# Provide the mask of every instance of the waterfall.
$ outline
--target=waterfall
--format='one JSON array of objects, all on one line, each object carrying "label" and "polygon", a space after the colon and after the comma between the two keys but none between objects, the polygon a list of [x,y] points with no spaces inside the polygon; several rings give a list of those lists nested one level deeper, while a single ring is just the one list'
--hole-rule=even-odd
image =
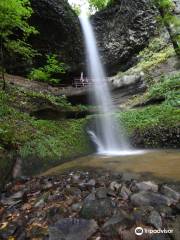
[{"label": "waterfall", "polygon": [[84,36],[86,51],[88,71],[88,78],[92,80],[92,86],[91,86],[93,94],[90,95],[91,100],[97,107],[99,111],[99,115],[96,119],[96,125],[95,129],[91,130],[90,134],[93,140],[96,144],[98,149],[98,153],[103,154],[108,154],[113,155],[118,154],[118,155],[126,153],[129,151],[129,145],[124,135],[123,130],[116,122],[114,115],[115,111],[115,107],[113,106],[112,99],[110,91],[106,77],[105,72],[102,65],[98,51],[97,46],[95,35],[89,19],[88,17],[81,14],[79,18],[82,28]]}]

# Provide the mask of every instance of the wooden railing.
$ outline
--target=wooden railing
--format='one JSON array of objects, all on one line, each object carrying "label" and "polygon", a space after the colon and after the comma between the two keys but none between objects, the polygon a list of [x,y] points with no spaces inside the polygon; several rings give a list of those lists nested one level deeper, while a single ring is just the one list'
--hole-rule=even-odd
[{"label": "wooden railing", "polygon": [[93,84],[93,81],[90,79],[85,79],[82,81],[81,79],[75,78],[72,83],[72,86],[76,88],[83,87],[85,87]]}]

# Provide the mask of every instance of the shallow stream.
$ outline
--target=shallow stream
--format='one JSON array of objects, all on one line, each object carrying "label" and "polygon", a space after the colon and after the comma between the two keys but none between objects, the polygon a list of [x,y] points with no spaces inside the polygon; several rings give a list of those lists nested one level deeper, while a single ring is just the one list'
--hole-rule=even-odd
[{"label": "shallow stream", "polygon": [[118,172],[128,172],[141,173],[146,175],[152,175],[156,178],[165,179],[172,181],[180,181],[180,151],[176,150],[147,150],[140,152],[133,155],[117,156],[113,156],[91,155],[84,157],[78,158],[72,161],[63,164],[49,170],[44,175],[58,174],[71,169],[92,169],[96,170],[98,169],[102,169]]}]

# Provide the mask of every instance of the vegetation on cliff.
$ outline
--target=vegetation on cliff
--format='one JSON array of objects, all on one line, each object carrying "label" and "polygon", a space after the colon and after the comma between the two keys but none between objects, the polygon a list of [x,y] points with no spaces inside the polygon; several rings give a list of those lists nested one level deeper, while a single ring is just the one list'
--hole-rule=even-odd
[{"label": "vegetation on cliff", "polygon": [[30,59],[34,56],[35,52],[27,42],[27,38],[32,34],[38,33],[37,32],[34,27],[30,26],[28,22],[29,19],[33,12],[31,6],[30,8],[30,4],[29,0],[16,0],[18,1],[10,0],[1,0],[0,3],[0,33],[1,63],[1,70],[3,82],[3,88],[5,88],[5,81],[4,74],[5,70],[4,59],[5,52],[7,55],[7,51],[10,55],[15,54],[22,55],[25,60]]}]

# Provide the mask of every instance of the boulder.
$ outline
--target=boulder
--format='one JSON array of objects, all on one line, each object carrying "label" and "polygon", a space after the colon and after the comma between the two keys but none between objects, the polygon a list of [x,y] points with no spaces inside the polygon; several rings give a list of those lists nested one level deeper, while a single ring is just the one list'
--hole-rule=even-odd
[{"label": "boulder", "polygon": [[133,224],[134,223],[132,219],[127,213],[123,211],[119,211],[119,213],[115,215],[114,215],[109,219],[105,222],[102,228],[103,234],[108,237],[110,238],[108,239],[114,239],[112,238],[119,235],[119,228],[122,227],[126,229],[127,228],[131,227]]},{"label": "boulder", "polygon": [[94,233],[95,233],[98,227],[97,223],[93,220],[77,219],[70,219],[67,218],[59,220],[55,225],[49,227],[49,240],[86,240]]},{"label": "boulder", "polygon": [[149,191],[158,192],[158,185],[150,181],[146,181],[142,182],[136,183],[136,186],[139,191]]},{"label": "boulder", "polygon": [[161,193],[168,197],[173,199],[173,200],[178,202],[180,199],[180,193],[179,193],[175,191],[171,188],[165,185],[163,185],[160,190]]},{"label": "boulder", "polygon": [[86,219],[93,219],[91,218],[98,219],[102,219],[106,217],[110,217],[112,214],[114,209],[112,203],[109,199],[98,199],[100,200],[95,200],[85,201],[83,205],[82,209],[80,213],[81,217],[85,218]]},{"label": "boulder", "polygon": [[156,211],[152,211],[149,216],[148,219],[148,223],[155,227],[157,229],[161,229],[162,227],[162,220],[160,214]]},{"label": "boulder", "polygon": [[157,193],[142,191],[141,192],[133,194],[131,197],[131,199],[132,203],[136,206],[145,206],[149,205],[154,206],[158,206],[165,205],[170,206],[170,205],[175,202],[171,199],[161,194]]},{"label": "boulder", "polygon": [[91,18],[97,37],[100,54],[104,63],[108,69],[108,72],[115,73],[121,68],[122,70],[128,67],[134,62],[134,58],[138,52],[144,48],[148,43],[148,39],[153,35],[156,29],[156,17],[157,11],[151,4],[149,0],[139,0],[135,1],[131,0],[117,0],[104,10],[98,12]]}]

